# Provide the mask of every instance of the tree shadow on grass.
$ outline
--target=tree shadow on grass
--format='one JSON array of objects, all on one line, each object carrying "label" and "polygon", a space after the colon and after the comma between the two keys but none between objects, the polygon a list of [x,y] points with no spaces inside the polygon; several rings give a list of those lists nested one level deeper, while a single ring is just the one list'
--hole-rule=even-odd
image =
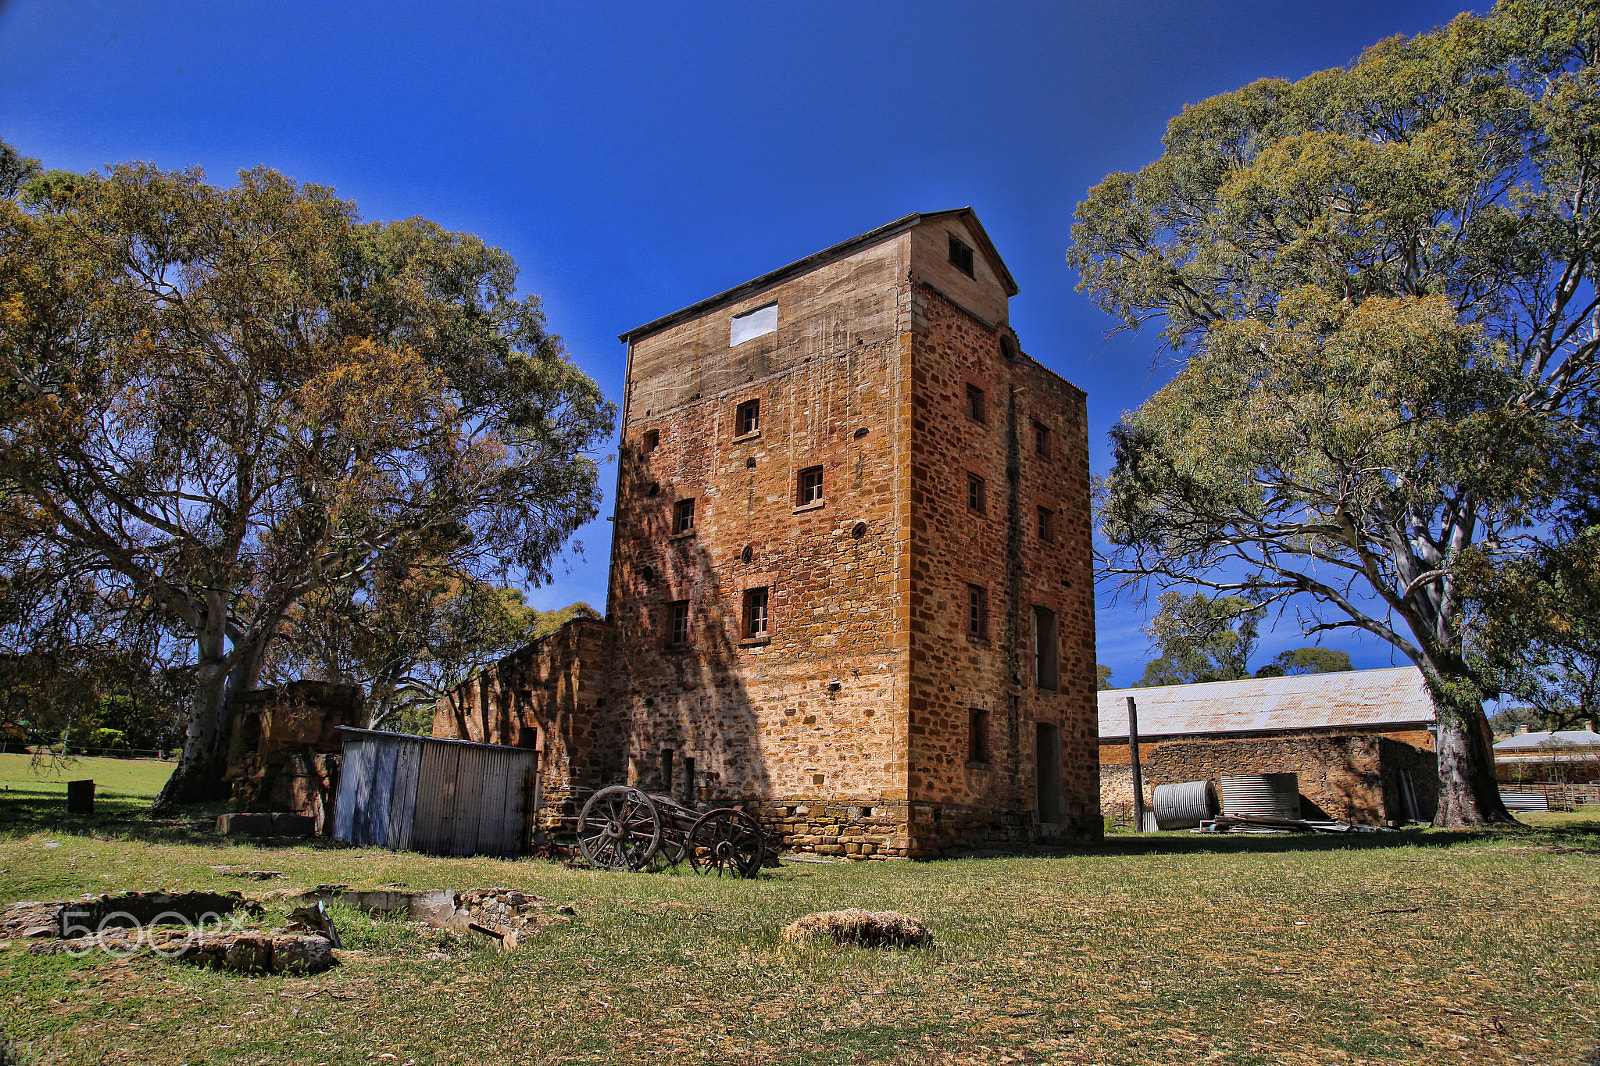
[{"label": "tree shadow on grass", "polygon": [[189,805],[152,813],[149,795],[97,791],[94,815],[67,814],[64,798],[59,791],[12,786],[0,791],[0,839],[23,837],[37,833],[74,835],[166,845],[283,847],[287,845],[326,849],[344,849],[351,846],[323,837],[278,837],[262,838],[238,835],[225,836],[217,830],[217,818],[232,808],[224,802]]}]

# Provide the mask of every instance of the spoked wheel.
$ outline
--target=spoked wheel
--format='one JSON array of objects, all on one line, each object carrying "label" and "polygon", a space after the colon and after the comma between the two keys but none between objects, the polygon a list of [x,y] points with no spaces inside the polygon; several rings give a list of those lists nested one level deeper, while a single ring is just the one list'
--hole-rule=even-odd
[{"label": "spoked wheel", "polygon": [[692,827],[686,841],[687,856],[696,873],[747,878],[757,877],[765,857],[765,840],[759,824],[746,812],[731,807],[706,812]]},{"label": "spoked wheel", "polygon": [[600,789],[586,802],[579,816],[577,831],[579,849],[586,861],[598,868],[610,870],[640,870],[650,862],[662,841],[662,822],[660,813],[650,797],[641,791],[624,785],[618,785]]}]

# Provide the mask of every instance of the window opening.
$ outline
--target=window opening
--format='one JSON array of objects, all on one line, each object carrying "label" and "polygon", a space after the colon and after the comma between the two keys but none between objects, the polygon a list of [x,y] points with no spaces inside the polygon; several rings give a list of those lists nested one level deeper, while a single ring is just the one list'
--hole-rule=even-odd
[{"label": "window opening", "polygon": [[1034,642],[1035,684],[1037,688],[1052,690],[1058,689],[1059,647],[1056,613],[1046,608],[1037,606],[1033,608],[1034,620],[1033,634]]},{"label": "window opening", "polygon": [[968,584],[969,600],[968,632],[970,636],[984,639],[988,639],[988,595],[986,587]]},{"label": "window opening", "polygon": [[673,774],[674,766],[674,749],[662,749],[660,757],[661,764],[660,771],[661,788],[670,791],[674,780]]},{"label": "window opening", "polygon": [[986,422],[985,396],[983,390],[971,385],[967,385],[967,407],[969,417],[981,423]]},{"label": "window opening", "polygon": [[819,466],[813,466],[802,470],[799,475],[797,500],[799,505],[803,506],[811,503],[823,501],[823,468]]},{"label": "window opening", "polygon": [[689,601],[685,600],[671,602],[670,609],[669,632],[669,644],[673,646],[683,646],[689,642]]},{"label": "window opening", "polygon": [[1033,424],[1036,449],[1036,454],[1041,458],[1049,458],[1051,454],[1051,430],[1046,426],[1036,421]]},{"label": "window opening", "polygon": [[968,509],[981,514],[986,514],[986,488],[984,479],[969,473],[967,477],[968,483]]},{"label": "window opening", "polygon": [[673,533],[680,534],[693,531],[695,527],[695,498],[689,498],[675,502],[674,508]]},{"label": "window opening", "polygon": [[744,637],[760,637],[768,634],[769,620],[769,589],[765,586],[745,590],[744,595]]},{"label": "window opening", "polygon": [[730,348],[756,338],[777,331],[778,305],[774,303],[732,317],[730,325]]},{"label": "window opening", "polygon": [[686,757],[683,761],[684,771],[683,775],[684,779],[683,794],[686,802],[693,803],[695,799],[696,769],[695,771],[696,760],[692,757]]},{"label": "window opening", "polygon": [[969,729],[968,762],[988,763],[989,759],[989,718],[988,711],[980,708],[969,708]]},{"label": "window opening", "polygon": [[973,249],[953,235],[949,235],[949,262],[970,277],[974,277],[974,260]]},{"label": "window opening", "polygon": [[1054,512],[1044,507],[1037,507],[1038,537],[1042,542],[1053,542],[1053,524]]},{"label": "window opening", "polygon": [[743,436],[755,433],[760,429],[760,400],[751,400],[738,406],[736,413],[736,435]]},{"label": "window opening", "polygon": [[646,452],[653,452],[659,449],[660,441],[660,434],[659,430],[652,429],[645,432],[643,436],[643,447]]}]

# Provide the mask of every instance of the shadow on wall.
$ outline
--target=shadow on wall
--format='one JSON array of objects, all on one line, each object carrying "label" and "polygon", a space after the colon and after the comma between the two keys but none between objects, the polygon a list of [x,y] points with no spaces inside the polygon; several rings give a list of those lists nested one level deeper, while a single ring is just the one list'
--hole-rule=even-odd
[{"label": "shadow on wall", "polygon": [[639,506],[634,536],[613,554],[612,601],[630,612],[615,618],[617,653],[610,677],[609,736],[596,739],[598,783],[624,782],[692,804],[740,803],[769,797],[771,789],[756,710],[741,676],[740,649],[732,635],[741,631],[742,589],[726,589],[698,535],[675,531],[672,491],[655,483],[647,467],[625,454],[624,491],[661,500],[660,506]]}]

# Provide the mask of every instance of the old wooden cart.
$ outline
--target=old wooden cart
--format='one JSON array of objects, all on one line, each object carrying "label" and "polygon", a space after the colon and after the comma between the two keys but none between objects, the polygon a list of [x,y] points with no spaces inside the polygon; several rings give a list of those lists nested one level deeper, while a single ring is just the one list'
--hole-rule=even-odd
[{"label": "old wooden cart", "polygon": [[677,865],[687,860],[697,873],[754,878],[766,859],[766,842],[760,825],[750,814],[736,808],[718,808],[701,813],[667,796],[648,793],[626,785],[612,785],[595,792],[584,805],[577,819],[577,839],[580,852],[591,865],[607,870],[636,870]]}]

